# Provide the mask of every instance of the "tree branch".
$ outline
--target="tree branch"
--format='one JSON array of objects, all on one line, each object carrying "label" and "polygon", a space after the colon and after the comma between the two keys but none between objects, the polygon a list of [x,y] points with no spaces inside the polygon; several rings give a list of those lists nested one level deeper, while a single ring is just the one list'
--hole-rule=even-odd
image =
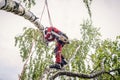
[{"label": "tree branch", "polygon": [[54,80],[56,77],[64,75],[72,77],[77,77],[82,78],[86,79],[84,78],[89,79],[94,78],[99,76],[103,74],[110,74],[110,72],[114,72],[120,70],[120,68],[116,69],[115,69],[108,71],[99,71],[95,73],[89,74],[77,73],[65,71],[60,71],[53,75],[50,79],[50,80]]},{"label": "tree branch", "polygon": [[73,54],[73,55],[70,59],[68,63],[68,64],[72,62],[72,61],[75,57],[77,53],[80,48],[80,44],[76,49],[74,53]]},{"label": "tree branch", "polygon": [[64,66],[64,68],[68,66],[72,61],[75,57],[77,53],[80,48],[80,44],[76,49],[74,53],[73,54],[73,55],[68,62],[68,64]]},{"label": "tree branch", "polygon": [[[0,10],[4,10],[5,11],[10,12],[23,17],[33,23],[39,30],[42,34],[43,35],[44,26],[41,24],[39,18],[35,16],[32,12],[26,9],[19,3],[15,1],[9,0],[0,0]],[[44,38],[41,39],[44,40]]]},{"label": "tree branch", "polygon": [[29,51],[29,55],[30,54],[27,58],[23,66],[23,68],[21,74],[20,76],[19,74],[19,80],[22,80],[22,78],[24,74],[27,67],[26,67],[29,60],[30,60],[30,56],[31,58],[33,54],[32,50],[33,46],[33,42],[32,41],[32,45]]},{"label": "tree branch", "polygon": [[[43,80],[47,79],[47,76],[45,75],[49,74],[52,69],[51,69],[47,67],[46,69],[45,67],[45,69],[42,76],[41,76],[39,80]],[[75,57],[80,47],[80,44],[76,49],[74,53],[73,52],[74,55],[69,59],[71,60],[69,60],[67,65],[64,66],[64,68],[68,66],[69,62],[70,64]],[[59,72],[58,70],[57,73]]]}]

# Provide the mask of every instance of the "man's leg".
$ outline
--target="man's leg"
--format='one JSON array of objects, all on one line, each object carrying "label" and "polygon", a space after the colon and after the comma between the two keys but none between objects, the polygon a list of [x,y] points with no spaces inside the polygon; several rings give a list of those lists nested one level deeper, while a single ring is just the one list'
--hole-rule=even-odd
[{"label": "man's leg", "polygon": [[61,67],[62,67],[67,64],[67,62],[65,58],[64,58],[62,54],[61,55]]},{"label": "man's leg", "polygon": [[[62,41],[58,41],[57,46],[56,44],[57,47],[55,49],[56,52],[54,53],[57,53],[56,58],[56,63],[57,63],[61,64],[61,68],[62,67],[67,64],[67,61],[65,60],[63,55],[61,54],[63,46],[64,46],[64,43]],[[61,57],[60,58],[60,56],[61,56]]]},{"label": "man's leg", "polygon": [[56,47],[54,51],[56,59],[55,63],[56,62],[57,63],[61,63],[61,57],[62,45],[58,42],[57,41]]},{"label": "man's leg", "polygon": [[50,66],[50,68],[62,69],[61,68],[61,59],[62,61],[61,56],[62,45],[58,42],[57,42],[55,50],[54,50],[56,58],[55,64]]}]

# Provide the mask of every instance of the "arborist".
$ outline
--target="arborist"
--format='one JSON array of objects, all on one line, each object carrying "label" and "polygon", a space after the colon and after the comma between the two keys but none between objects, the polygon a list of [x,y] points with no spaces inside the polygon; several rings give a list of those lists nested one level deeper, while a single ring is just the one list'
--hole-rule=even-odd
[{"label": "arborist", "polygon": [[52,27],[46,27],[44,33],[45,31],[45,37],[44,35],[45,39],[45,43],[48,44],[50,42],[55,41],[56,43],[55,50],[54,48],[55,57],[56,59],[55,64],[50,65],[49,67],[52,68],[61,69],[65,64],[66,66],[67,62],[61,53],[62,51],[62,49],[64,45],[69,43],[68,38],[65,34],[56,28],[51,26]]}]

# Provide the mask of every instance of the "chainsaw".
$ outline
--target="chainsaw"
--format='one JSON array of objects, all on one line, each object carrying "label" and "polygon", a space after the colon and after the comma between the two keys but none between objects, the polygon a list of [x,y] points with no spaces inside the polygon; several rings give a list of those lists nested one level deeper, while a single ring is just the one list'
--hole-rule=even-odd
[{"label": "chainsaw", "polygon": [[51,33],[59,38],[59,40],[63,41],[65,43],[69,43],[68,37],[67,39],[65,36],[61,35],[58,34],[53,31],[51,31]]}]

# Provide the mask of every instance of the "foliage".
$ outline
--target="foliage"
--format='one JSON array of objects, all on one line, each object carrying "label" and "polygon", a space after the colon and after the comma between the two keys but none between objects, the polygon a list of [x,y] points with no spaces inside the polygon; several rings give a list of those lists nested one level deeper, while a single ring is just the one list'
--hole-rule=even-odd
[{"label": "foliage", "polygon": [[83,0],[83,2],[84,2],[86,7],[88,11],[89,16],[91,19],[92,15],[91,10],[90,5],[91,7],[92,0]]},{"label": "foliage", "polygon": [[22,78],[24,77],[25,78],[21,80],[30,80],[30,79],[34,80],[38,80],[39,76],[40,76],[47,65],[48,65],[51,58],[52,57],[50,53],[49,55],[49,48],[46,48],[42,42],[40,40],[41,37],[39,36],[42,34],[40,34],[38,29],[28,28],[30,29],[24,28],[24,30],[23,34],[16,37],[15,38],[15,43],[17,44],[14,44],[20,48],[20,54],[23,60],[23,61],[27,61],[27,65],[24,67],[26,67],[23,75],[21,75],[21,79]]},{"label": "foliage", "polygon": [[[69,71],[84,73],[91,73],[101,70],[103,66],[106,71],[107,69],[107,71],[112,69],[119,68],[120,64],[120,39],[119,35],[114,41],[108,39],[106,40],[101,40],[100,37],[99,28],[95,28],[89,20],[85,20],[81,26],[81,32],[82,38],[79,40],[72,40],[70,44],[64,46],[62,53],[66,58],[68,60],[73,56],[76,49],[80,44],[80,48],[75,56],[75,57],[71,63],[69,64],[71,64],[69,67],[65,68]],[[26,69],[23,76],[25,80],[31,80],[29,79],[38,80],[43,73],[45,68],[52,63],[51,60],[53,56],[52,55],[53,45],[52,45],[49,47],[45,47],[45,46],[40,40],[41,37],[39,36],[41,35],[37,29],[29,28],[24,28],[24,31],[22,35],[15,37],[16,43],[20,49],[20,54],[24,62],[25,61],[26,61],[30,55],[29,61],[27,63]],[[106,79],[111,79],[111,76],[107,75],[103,75],[100,77],[97,78],[100,79],[98,78]],[[120,72],[114,72],[116,73],[112,73],[118,80],[119,78]],[[64,80],[64,77],[60,77],[63,78]],[[102,62],[102,66],[101,64]]]},{"label": "foliage", "polygon": [[[70,44],[65,45],[62,51],[62,53],[68,61],[74,56],[74,58],[72,62],[66,68],[67,72],[68,71],[83,73],[87,73],[85,74],[93,73],[102,70],[110,71],[108,70],[116,69],[120,67],[120,36],[117,36],[115,40],[111,40],[109,39],[103,40],[99,37],[101,37],[101,35],[99,32],[99,28],[94,27],[91,20],[86,20],[80,25],[81,27],[80,31],[82,36],[80,39],[81,40],[71,40]],[[45,70],[47,66],[53,63],[52,58],[53,60],[53,50],[54,46],[52,45],[51,45],[47,47],[45,45],[42,41],[41,43],[41,35],[38,29],[28,28],[24,28],[24,30],[22,34],[20,35],[15,37],[15,46],[18,46],[20,50],[20,55],[24,62],[26,63],[25,68],[23,68],[23,72],[21,75],[21,80],[39,80],[42,74],[44,74],[44,70]],[[109,73],[112,75],[102,75],[95,78],[95,79],[100,80],[110,80],[114,78],[115,78],[118,80],[120,79],[120,70],[119,70],[116,72]],[[90,7],[92,0],[83,0],[88,10],[88,13],[91,18],[91,12]],[[58,78],[61,80],[69,79],[80,80],[86,80],[84,79],[79,79],[75,77],[71,78],[72,77],[65,77],[63,76]],[[25,4],[31,4],[33,0],[25,0],[23,1],[27,3]],[[80,47],[76,53],[77,54],[73,53],[77,50],[76,49],[79,45]],[[48,74],[47,77],[52,76]],[[54,73],[55,72],[51,73],[53,75]]]},{"label": "foliage", "polygon": [[26,4],[24,5],[28,8],[30,8],[36,4],[35,0],[19,0],[24,3]]},{"label": "foliage", "polygon": [[[103,66],[104,66],[104,70],[110,71],[108,70],[116,69],[120,67],[120,38],[116,38],[116,40],[112,41],[108,39],[106,40],[101,41],[100,45],[99,46],[96,50],[95,54],[93,54],[91,55],[92,59],[92,60],[94,63],[94,68],[97,64],[98,65],[100,66],[95,70],[101,70],[101,66]],[[120,79],[120,77],[117,77],[120,75],[119,72],[120,71],[112,73],[114,76],[115,74],[115,76],[117,80]],[[109,79],[112,77],[105,75],[104,74],[102,78],[105,79]],[[101,62],[103,62],[103,64],[101,65]]]}]

